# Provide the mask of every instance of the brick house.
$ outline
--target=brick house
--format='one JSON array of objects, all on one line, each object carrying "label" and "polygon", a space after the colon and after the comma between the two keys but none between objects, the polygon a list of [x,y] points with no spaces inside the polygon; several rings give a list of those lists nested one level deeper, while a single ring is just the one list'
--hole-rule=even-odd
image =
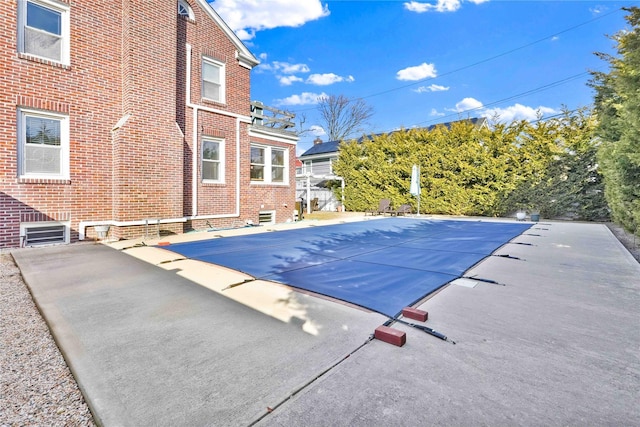
[{"label": "brick house", "polygon": [[72,242],[96,236],[95,226],[110,225],[109,238],[128,238],[146,235],[152,225],[156,231],[178,233],[207,226],[226,227],[251,222],[282,222],[292,217],[295,197],[295,149],[298,137],[283,126],[266,126],[253,118],[250,97],[250,70],[259,62],[205,0],[123,0],[119,2],[86,0],[11,0],[2,3],[0,58],[0,247]]}]

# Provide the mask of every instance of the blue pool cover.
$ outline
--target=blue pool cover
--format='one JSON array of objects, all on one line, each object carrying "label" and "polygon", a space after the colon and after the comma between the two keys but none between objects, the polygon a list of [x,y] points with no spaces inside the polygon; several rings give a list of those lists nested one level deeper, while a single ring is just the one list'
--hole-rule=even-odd
[{"label": "blue pool cover", "polygon": [[503,245],[529,228],[532,224],[477,221],[394,218],[288,230],[175,244],[163,247],[188,258],[224,266],[247,273],[257,279],[273,281],[338,299],[396,318],[403,308],[412,305],[449,282],[461,276],[469,269]]}]

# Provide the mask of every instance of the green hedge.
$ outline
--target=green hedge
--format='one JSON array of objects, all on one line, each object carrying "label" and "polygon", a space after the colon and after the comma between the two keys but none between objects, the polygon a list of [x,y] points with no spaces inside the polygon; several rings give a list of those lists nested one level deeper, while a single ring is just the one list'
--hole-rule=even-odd
[{"label": "green hedge", "polygon": [[[560,117],[532,124],[522,121],[477,129],[470,121],[454,122],[450,128],[439,126],[432,130],[419,129],[403,130],[367,139],[363,142],[351,141],[341,143],[338,160],[334,164],[334,172],[345,179],[345,207],[353,212],[376,208],[381,198],[390,198],[394,207],[408,202],[416,208],[417,199],[409,194],[412,165],[417,163],[421,168],[421,213],[498,216],[512,213],[520,209],[540,211],[544,217],[569,215],[579,219],[607,219],[608,210],[603,194],[603,185],[595,161],[597,145],[594,137],[595,121],[584,109],[573,114],[566,112]],[[336,189],[336,195],[341,198],[340,189]]]}]

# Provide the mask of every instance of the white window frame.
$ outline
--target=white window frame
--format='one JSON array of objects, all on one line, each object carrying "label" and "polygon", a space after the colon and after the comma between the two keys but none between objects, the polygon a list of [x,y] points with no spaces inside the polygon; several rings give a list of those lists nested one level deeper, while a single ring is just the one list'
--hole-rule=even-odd
[{"label": "white window frame", "polygon": [[[264,156],[264,180],[255,180],[251,179],[251,184],[259,184],[278,185],[285,186],[289,185],[289,149],[282,147],[272,146],[252,143],[249,148],[256,148],[263,149],[265,153]],[[274,182],[272,178],[272,165],[271,158],[272,150],[284,151],[283,180],[282,182]],[[251,158],[250,163],[251,165]]]},{"label": "white window frame", "polygon": [[[41,58],[56,63],[60,63],[64,65],[70,65],[70,7],[65,4],[50,0],[18,0],[18,51],[23,54],[37,58]],[[25,28],[27,25],[27,3],[32,3],[47,9],[60,13],[61,17],[61,47],[60,60],[38,55],[26,51],[25,40]]]},{"label": "white window frame", "polygon": [[26,233],[27,229],[31,228],[41,228],[53,226],[64,226],[64,237],[62,242],[43,243],[41,244],[29,245],[30,247],[35,246],[45,246],[65,244],[70,244],[70,221],[43,221],[41,222],[26,222],[20,223],[20,233],[21,239],[25,239],[22,243],[26,246]]},{"label": "white window frame", "polygon": [[[186,17],[191,20],[195,20],[194,14],[192,9],[188,3],[186,1],[182,0],[178,0],[177,5],[178,9],[178,15]],[[187,13],[186,15],[180,12],[180,7],[184,8],[185,9]]]},{"label": "white window frame", "polygon": [[[202,138],[200,159],[201,161],[201,175],[203,183],[225,183],[225,141],[224,139],[205,136]],[[219,166],[218,171],[218,180],[208,179],[204,179],[204,162],[216,162],[204,158],[204,148],[205,142],[211,142],[218,143],[219,147],[219,158],[217,162]]]},{"label": "white window frame", "polygon": [[[202,67],[201,71],[202,76],[201,81],[202,95],[203,99],[206,99],[215,102],[224,104],[226,101],[226,67],[224,63],[213,59],[208,57],[203,56],[202,61]],[[205,81],[204,77],[205,73],[204,71],[205,65],[209,65],[214,66],[219,68],[220,82],[212,82],[220,85],[220,94],[219,99],[211,98],[205,96]]]},{"label": "white window frame", "polygon": [[[17,127],[18,151],[18,176],[21,178],[50,179],[69,180],[70,176],[69,159],[70,155],[69,140],[69,117],[62,114],[22,108],[18,108]],[[38,117],[60,121],[60,169],[59,173],[26,173],[26,131],[27,127],[26,122],[26,117]]]}]

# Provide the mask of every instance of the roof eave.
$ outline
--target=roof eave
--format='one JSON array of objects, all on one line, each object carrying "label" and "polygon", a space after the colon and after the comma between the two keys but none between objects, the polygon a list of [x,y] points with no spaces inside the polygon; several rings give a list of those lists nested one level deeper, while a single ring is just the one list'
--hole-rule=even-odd
[{"label": "roof eave", "polygon": [[206,0],[195,0],[210,17],[223,31],[228,38],[230,39],[237,49],[236,58],[241,66],[251,69],[261,62],[256,58],[235,33],[213,8]]}]

